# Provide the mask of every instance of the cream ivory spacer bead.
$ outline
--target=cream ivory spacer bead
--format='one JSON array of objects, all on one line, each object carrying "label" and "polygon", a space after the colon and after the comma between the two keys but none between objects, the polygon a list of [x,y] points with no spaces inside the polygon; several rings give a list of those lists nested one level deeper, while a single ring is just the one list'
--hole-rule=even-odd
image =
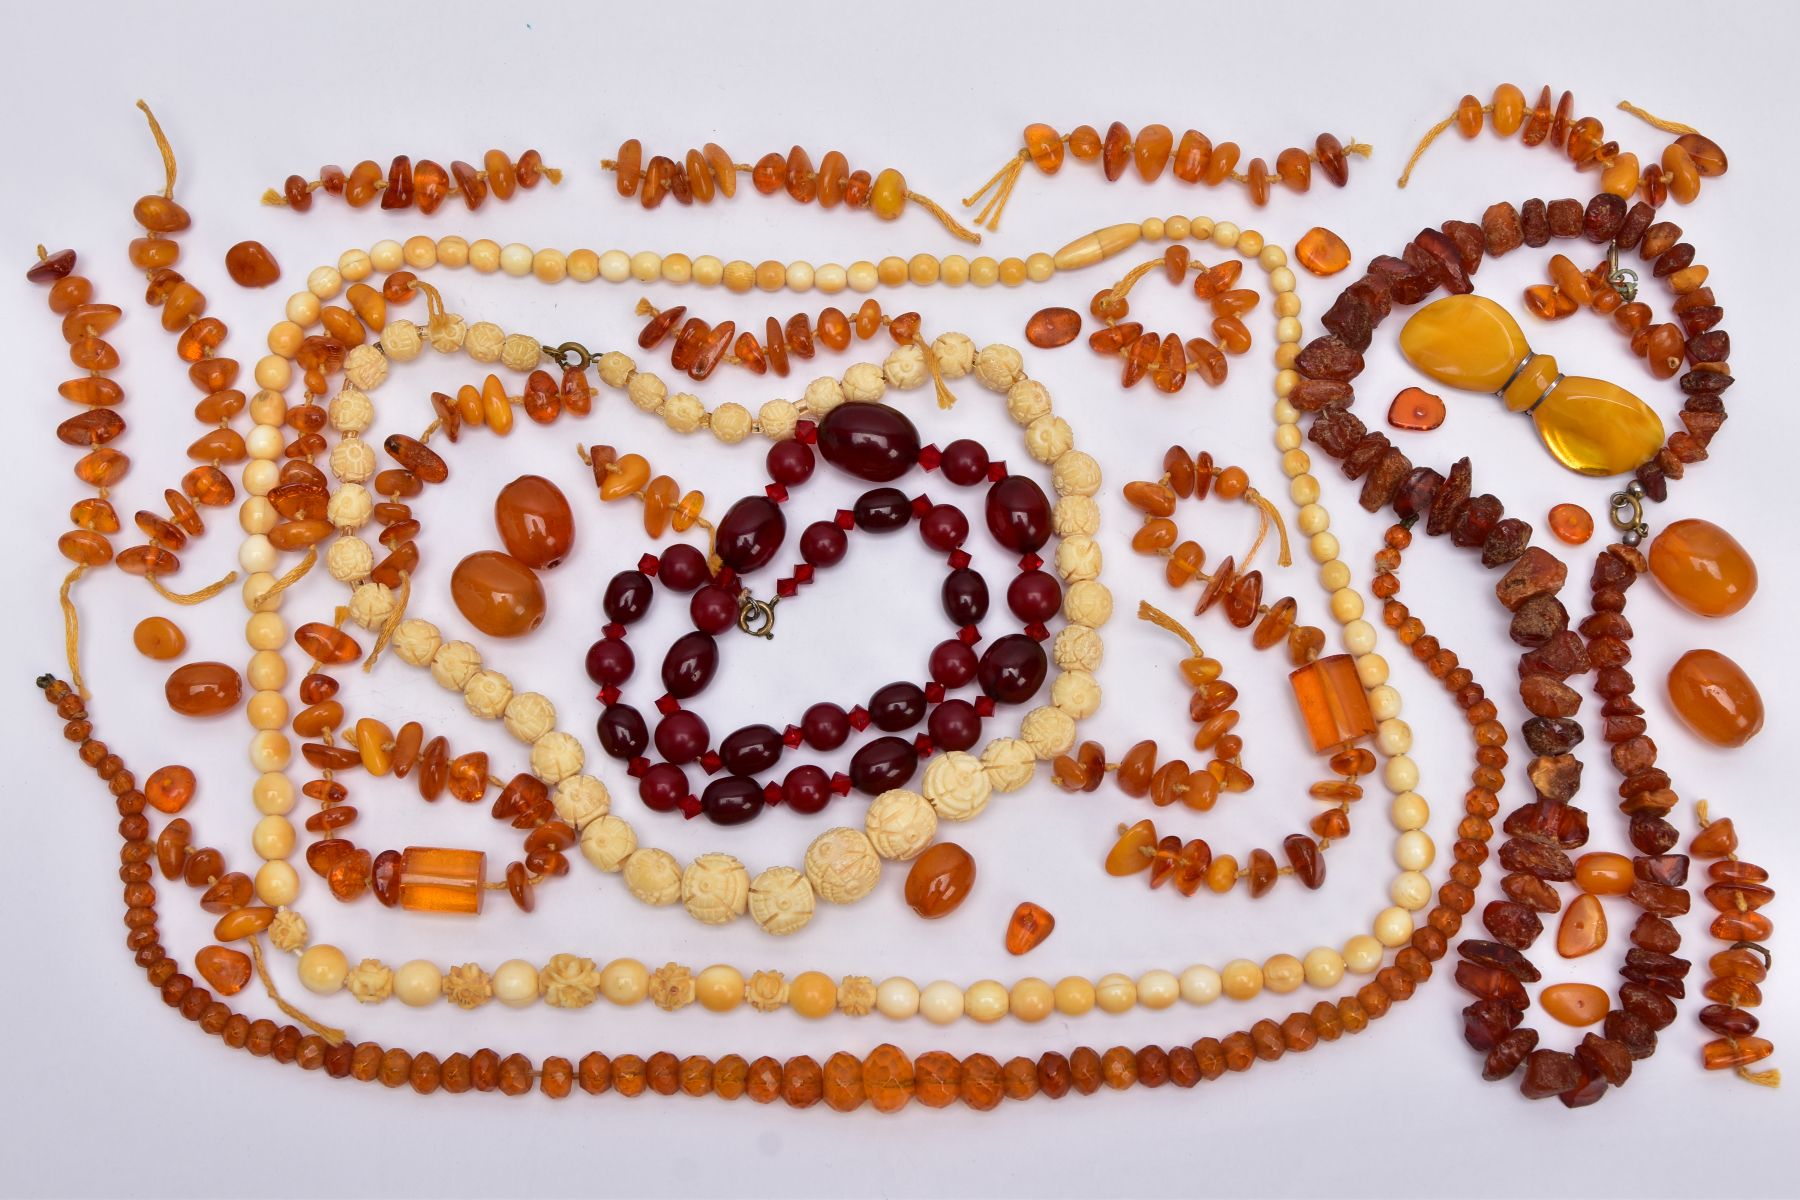
[{"label": "cream ivory spacer bead", "polygon": [[263,863],[257,872],[254,881],[256,896],[262,904],[272,907],[280,907],[292,904],[298,895],[299,881],[297,873],[287,861],[271,860]]},{"label": "cream ivory spacer bead", "polygon": [[1258,264],[1266,271],[1272,271],[1278,268],[1285,266],[1288,260],[1287,255],[1283,247],[1273,244],[1266,244],[1257,256]]},{"label": "cream ivory spacer bead", "polygon": [[511,959],[502,963],[492,972],[491,983],[495,998],[508,1007],[521,1008],[537,1002],[539,991],[539,977],[536,965],[521,959]]},{"label": "cream ivory spacer bead", "polygon": [[1380,967],[1383,957],[1383,945],[1373,936],[1363,934],[1354,936],[1345,942],[1342,952],[1346,970],[1353,974],[1366,975],[1374,973]]},{"label": "cream ivory spacer bead", "polygon": [[1405,871],[1422,872],[1431,866],[1435,858],[1435,844],[1423,829],[1411,829],[1401,833],[1394,844],[1394,862]]},{"label": "cream ivory spacer bead", "polygon": [[276,730],[258,731],[251,739],[249,753],[251,766],[260,773],[284,771],[291,762],[292,755],[291,744],[283,732]]},{"label": "cream ivory spacer bead", "polygon": [[1410,939],[1414,930],[1414,921],[1411,913],[1395,905],[1383,910],[1376,918],[1374,929],[1375,939],[1382,945],[1389,948],[1395,948],[1405,945]]},{"label": "cream ivory spacer bead", "polygon": [[1281,463],[1282,470],[1290,479],[1308,472],[1310,468],[1310,457],[1305,450],[1296,447],[1286,450],[1282,456]]},{"label": "cream ivory spacer bead", "polygon": [[500,264],[501,248],[498,244],[490,239],[480,239],[471,244],[469,254],[469,265],[481,273],[491,273],[498,269]]},{"label": "cream ivory spacer bead", "polygon": [[280,689],[287,681],[287,672],[285,660],[276,651],[257,651],[252,657],[248,666],[247,677],[254,687],[266,690]]},{"label": "cream ivory spacer bead", "polygon": [[1259,994],[1264,984],[1262,968],[1256,963],[1245,959],[1238,959],[1227,963],[1221,972],[1224,994],[1233,1000],[1247,1000]]},{"label": "cream ivory spacer bead", "polygon": [[[1408,753],[1414,744],[1410,725],[1396,717],[1391,716],[1381,720],[1377,727],[1376,741],[1379,751],[1388,755]],[[1388,687],[1389,693],[1394,690]]]},{"label": "cream ivory spacer bead", "polygon": [[599,276],[599,258],[596,252],[583,248],[570,253],[567,262],[569,276],[579,282],[590,282]]},{"label": "cream ivory spacer bead", "polygon": [[253,728],[261,730],[282,728],[286,723],[289,710],[285,699],[279,691],[263,690],[254,693],[246,705],[247,716]]},{"label": "cream ivory spacer bead", "polygon": [[1108,973],[1095,982],[1095,1000],[1098,1007],[1104,1012],[1114,1015],[1129,1011],[1137,1004],[1137,985],[1129,976],[1118,973]]},{"label": "cream ivory spacer bead", "polygon": [[1342,978],[1346,969],[1345,958],[1337,951],[1327,947],[1317,947],[1307,953],[1303,960],[1303,967],[1307,983],[1314,988],[1323,989],[1334,987]]},{"label": "cream ivory spacer bead", "polygon": [[1045,981],[1034,977],[1027,977],[1014,984],[1009,995],[1009,1009],[1012,1015],[1025,1023],[1035,1023],[1044,1019],[1054,1010],[1055,1005],[1053,988]]},{"label": "cream ivory spacer bead", "polygon": [[1309,551],[1316,562],[1324,564],[1337,558],[1341,547],[1336,536],[1327,531],[1313,535],[1309,542]]},{"label": "cream ivory spacer bead", "polygon": [[1056,1010],[1063,1015],[1080,1016],[1092,1010],[1096,1001],[1096,989],[1093,983],[1082,977],[1070,976],[1059,981],[1055,986],[1053,992]]},{"label": "cream ivory spacer bead", "polygon": [[818,290],[827,294],[836,294],[844,290],[848,282],[847,270],[837,263],[828,263],[815,268],[813,283]]},{"label": "cream ivory spacer bead", "polygon": [[644,964],[634,959],[622,958],[607,963],[600,971],[600,992],[606,999],[619,1006],[630,1006],[641,1002],[648,993],[649,972]]},{"label": "cream ivory spacer bead", "polygon": [[282,814],[292,811],[295,803],[295,789],[289,776],[276,772],[261,774],[252,788],[252,802],[258,811],[265,814]]},{"label": "cream ivory spacer bead", "polygon": [[971,1019],[983,1023],[991,1023],[1007,1015],[1010,1005],[1010,995],[1005,985],[993,980],[982,980],[970,986],[964,995],[964,1010]]},{"label": "cream ivory spacer bead", "polygon": [[394,995],[409,1007],[426,1007],[436,1002],[442,996],[443,974],[436,965],[426,960],[413,960],[396,969],[393,980]]},{"label": "cream ivory spacer bead", "polygon": [[1222,994],[1223,982],[1220,973],[1212,967],[1198,964],[1184,969],[1179,977],[1180,997],[1188,1003],[1198,1005],[1210,1004]]},{"label": "cream ivory spacer bead", "polygon": [[1390,818],[1394,826],[1401,831],[1422,829],[1428,821],[1430,813],[1428,802],[1418,793],[1413,791],[1403,791],[1394,795],[1390,805]]},{"label": "cream ivory spacer bead", "polygon": [[1361,595],[1345,586],[1333,592],[1330,599],[1330,606],[1333,618],[1344,624],[1363,616],[1363,601]]},{"label": "cream ivory spacer bead", "polygon": [[[1397,690],[1385,683],[1368,689],[1367,697],[1372,715],[1381,723],[1397,717],[1402,710],[1402,699]],[[1403,753],[1410,748],[1410,741],[1406,747],[1389,748],[1383,744],[1379,747],[1384,754]]]},{"label": "cream ivory spacer bead", "polygon": [[456,235],[450,235],[437,240],[438,261],[444,266],[456,270],[467,265],[469,256],[469,244],[466,239]]},{"label": "cream ivory spacer bead", "polygon": [[599,256],[599,269],[601,278],[610,283],[620,283],[631,277],[631,258],[622,251],[614,249],[605,252]]},{"label": "cream ivory spacer bead", "polygon": [[630,264],[631,277],[640,283],[653,283],[661,276],[661,256],[652,251],[641,251],[631,256]]},{"label": "cream ivory spacer bead", "polygon": [[1398,792],[1415,789],[1419,781],[1419,772],[1413,760],[1408,755],[1397,755],[1390,758],[1385,765],[1383,775],[1385,784],[1391,791]]},{"label": "cream ivory spacer bead", "polygon": [[310,293],[321,301],[334,298],[342,288],[343,280],[341,273],[335,267],[322,266],[312,269],[307,278],[307,288]]},{"label": "cream ivory spacer bead", "polygon": [[266,815],[259,820],[252,831],[252,844],[254,852],[265,861],[281,860],[289,857],[295,848],[296,836],[293,826],[284,815]]},{"label": "cream ivory spacer bead", "polygon": [[437,245],[433,239],[424,235],[416,235],[408,238],[401,248],[401,254],[405,265],[416,270],[430,269],[436,265],[438,260]]},{"label": "cream ivory spacer bead", "polygon": [[1169,971],[1157,969],[1149,971],[1140,976],[1135,984],[1138,1003],[1147,1009],[1159,1010],[1168,1008],[1180,998],[1181,988],[1177,977]]},{"label": "cream ivory spacer bead", "polygon": [[1340,560],[1333,560],[1322,563],[1318,577],[1324,589],[1330,592],[1335,592],[1348,587],[1350,580],[1350,572],[1348,566]]},{"label": "cream ivory spacer bead", "polygon": [[301,984],[313,993],[327,995],[340,990],[349,970],[349,963],[343,952],[335,946],[321,943],[310,947],[299,957],[298,974]]},{"label": "cream ivory spacer bead", "polygon": [[951,1024],[963,1015],[965,1003],[964,990],[952,982],[939,980],[927,985],[919,994],[919,1012],[927,1020],[934,1024],[943,1025]]},{"label": "cream ivory spacer bead", "polygon": [[1310,474],[1302,473],[1291,479],[1289,485],[1290,497],[1296,505],[1307,505],[1315,503],[1319,499],[1320,491],[1317,479]]},{"label": "cream ivory spacer bead", "polygon": [[715,964],[701,971],[695,981],[695,998],[706,1010],[714,1012],[727,1012],[743,1002],[745,982],[741,973],[729,965]]},{"label": "cream ivory spacer bead", "polygon": [[1298,989],[1305,980],[1305,969],[1300,959],[1290,954],[1283,953],[1272,956],[1264,962],[1262,969],[1264,985],[1268,991],[1278,994],[1288,994]]},{"label": "cream ivory spacer bead", "polygon": [[1389,665],[1383,656],[1371,652],[1360,654],[1356,659],[1355,665],[1357,670],[1359,681],[1365,688],[1372,688],[1386,683],[1389,677]]},{"label": "cream ivory spacer bead", "polygon": [[340,275],[346,282],[359,282],[368,278],[376,269],[369,253],[362,250],[353,248],[341,254],[336,267]]},{"label": "cream ivory spacer bead", "polygon": [[1346,648],[1351,654],[1364,655],[1373,650],[1376,640],[1376,633],[1373,625],[1366,620],[1359,619],[1348,622],[1344,625],[1342,638]]},{"label": "cream ivory spacer bead", "polygon": [[372,246],[368,256],[373,267],[378,270],[388,272],[398,269],[404,262],[404,248],[400,243],[390,239],[383,239]]},{"label": "cream ivory spacer bead", "polygon": [[1308,503],[1300,508],[1296,516],[1296,525],[1302,533],[1310,536],[1324,531],[1330,527],[1329,513],[1324,507],[1316,503]]},{"label": "cream ivory spacer bead", "polygon": [[284,312],[288,320],[304,329],[318,321],[322,310],[322,304],[318,297],[308,291],[296,292],[289,297],[284,308]]},{"label": "cream ivory spacer bead", "polygon": [[919,1013],[921,1001],[921,991],[911,980],[901,977],[893,977],[885,980],[877,987],[876,1008],[882,1015],[895,1020],[909,1019]]},{"label": "cream ivory spacer bead", "polygon": [[1433,895],[1432,885],[1425,875],[1417,871],[1403,871],[1395,877],[1390,887],[1390,897],[1396,905],[1409,911],[1417,912],[1430,905]]}]

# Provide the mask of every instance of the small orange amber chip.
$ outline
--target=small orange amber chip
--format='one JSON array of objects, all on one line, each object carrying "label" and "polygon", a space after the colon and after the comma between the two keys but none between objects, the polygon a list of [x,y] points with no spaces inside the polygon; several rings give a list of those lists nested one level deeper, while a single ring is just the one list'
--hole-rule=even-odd
[{"label": "small orange amber chip", "polygon": [[1056,918],[1044,908],[1032,902],[1022,902],[1015,909],[1009,921],[1005,936],[1005,946],[1009,953],[1016,956],[1024,955],[1041,943],[1053,932]]},{"label": "small orange amber chip", "polygon": [[144,618],[135,628],[133,635],[134,645],[141,654],[156,660],[169,660],[179,656],[186,649],[186,639],[180,628],[167,618],[158,616]]},{"label": "small orange amber chip", "polygon": [[195,964],[198,971],[217,994],[229,996],[241,991],[251,978],[252,964],[250,957],[242,952],[216,945],[201,948],[195,956]]},{"label": "small orange amber chip", "polygon": [[1061,307],[1051,307],[1039,311],[1028,320],[1025,332],[1029,343],[1040,348],[1053,348],[1063,346],[1074,340],[1080,331],[1082,322],[1079,313],[1072,309]]},{"label": "small orange amber chip", "polygon": [[1551,508],[1548,515],[1549,527],[1556,537],[1569,545],[1579,545],[1589,541],[1594,529],[1594,523],[1590,514],[1581,506],[1571,503],[1559,503]]},{"label": "small orange amber chip", "polygon": [[1415,386],[1405,388],[1395,396],[1388,413],[1388,423],[1396,428],[1413,431],[1429,431],[1437,428],[1444,422],[1446,412],[1442,398]]},{"label": "small orange amber chip", "polygon": [[172,765],[160,768],[150,775],[144,785],[145,799],[151,806],[161,812],[172,814],[181,811],[193,797],[196,787],[196,778],[192,770],[182,765]]},{"label": "small orange amber chip", "polygon": [[1314,275],[1323,277],[1335,274],[1345,269],[1351,261],[1351,251],[1343,239],[1331,231],[1322,227],[1315,227],[1304,233],[1295,245],[1295,256],[1304,268]]},{"label": "small orange amber chip", "polygon": [[1581,957],[1600,949],[1607,942],[1608,928],[1601,901],[1593,894],[1584,893],[1572,902],[1560,922],[1556,942],[1558,954],[1565,958]]},{"label": "small orange amber chip", "polygon": [[1604,1018],[1611,1005],[1606,990],[1594,985],[1581,983],[1561,983],[1545,988],[1538,997],[1543,1010],[1554,1019],[1565,1024],[1579,1027],[1593,1024]]}]

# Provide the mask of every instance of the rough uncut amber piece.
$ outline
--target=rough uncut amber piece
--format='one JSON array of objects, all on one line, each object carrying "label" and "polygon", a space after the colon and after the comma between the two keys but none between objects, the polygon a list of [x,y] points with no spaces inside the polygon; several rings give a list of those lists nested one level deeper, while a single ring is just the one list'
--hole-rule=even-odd
[{"label": "rough uncut amber piece", "polygon": [[1429,431],[1437,428],[1443,423],[1446,413],[1444,402],[1436,395],[1415,386],[1403,389],[1396,395],[1388,411],[1387,417],[1389,424],[1398,429],[1417,431]]},{"label": "rough uncut amber piece", "polygon": [[1289,679],[1315,752],[1320,753],[1373,734],[1375,723],[1351,655],[1341,654],[1322,657],[1290,673]]},{"label": "rough uncut amber piece", "polygon": [[1648,557],[1650,572],[1668,595],[1689,610],[1705,617],[1723,617],[1740,611],[1753,598],[1759,582],[1755,564],[1743,547],[1729,532],[1709,521],[1690,517],[1663,527],[1651,544]]},{"label": "rough uncut amber piece", "polygon": [[486,855],[481,851],[407,846],[404,852],[399,885],[400,906],[408,911],[465,915],[480,914],[486,890]]},{"label": "rough uncut amber piece", "polygon": [[1717,746],[1731,747],[1742,746],[1762,729],[1765,708],[1757,688],[1740,666],[1724,654],[1710,649],[1695,649],[1684,654],[1670,670],[1667,683],[1669,697],[1677,713],[1694,733]]}]

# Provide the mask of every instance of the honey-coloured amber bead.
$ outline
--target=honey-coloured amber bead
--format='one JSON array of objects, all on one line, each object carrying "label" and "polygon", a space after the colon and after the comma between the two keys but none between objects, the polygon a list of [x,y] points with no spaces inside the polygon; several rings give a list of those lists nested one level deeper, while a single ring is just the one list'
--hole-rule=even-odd
[{"label": "honey-coloured amber bead", "polygon": [[523,475],[502,488],[495,501],[495,522],[505,548],[515,558],[529,567],[544,569],[552,568],[566,558],[573,545],[575,530],[572,509],[562,491],[548,479],[537,475]]},{"label": "honey-coloured amber bead", "polygon": [[1669,697],[1676,712],[1695,734],[1721,748],[1742,746],[1761,730],[1764,720],[1764,705],[1756,686],[1737,663],[1717,650],[1697,649],[1685,653],[1670,670],[1667,683]]},{"label": "honey-coloured amber bead", "polygon": [[1670,597],[1690,611],[1705,617],[1725,617],[1743,609],[1753,597],[1759,584],[1756,565],[1742,545],[1728,531],[1705,519],[1685,518],[1663,528],[1651,543],[1648,559],[1651,574]]},{"label": "honey-coloured amber bead", "polygon": [[146,802],[158,811],[170,814],[178,813],[193,799],[197,784],[195,774],[189,767],[179,765],[161,767],[146,778],[143,788]]},{"label": "honey-coloured amber bead", "polygon": [[1610,1008],[1610,1000],[1606,990],[1594,985],[1581,983],[1560,983],[1544,988],[1540,994],[1539,1001],[1546,1014],[1565,1024],[1578,1027],[1595,1024],[1605,1017]]},{"label": "honey-coloured amber bead", "polygon": [[204,661],[184,664],[171,673],[165,684],[165,699],[171,709],[184,716],[201,717],[216,715],[234,708],[242,697],[242,679],[236,670],[224,663]]},{"label": "honey-coloured amber bead", "polygon": [[403,853],[399,887],[400,906],[408,911],[463,915],[480,914],[486,891],[486,855],[481,851],[408,846]]},{"label": "honey-coloured amber bead", "polygon": [[1128,828],[1122,829],[1116,842],[1106,856],[1105,869],[1110,876],[1126,876],[1149,868],[1151,856],[1147,851],[1153,849],[1158,838],[1153,822],[1146,819],[1137,822]]},{"label": "honey-coloured amber bead", "polygon": [[915,860],[907,877],[904,891],[907,905],[922,918],[935,919],[948,915],[966,900],[977,875],[975,859],[964,849],[953,842],[938,842],[929,847]]},{"label": "honey-coloured amber bead", "polygon": [[458,610],[481,632],[497,637],[518,637],[530,632],[541,624],[547,612],[547,599],[543,586],[529,566],[509,554],[496,551],[479,551],[463,558],[452,572],[451,593]]},{"label": "honey-coloured amber bead", "polygon": [[1312,227],[1295,243],[1295,256],[1302,266],[1313,275],[1324,277],[1338,273],[1347,268],[1351,260],[1351,250],[1340,236],[1322,227]]},{"label": "honey-coloured amber bead", "polygon": [[[1559,955],[1566,958],[1582,957],[1601,948],[1607,942],[1608,928],[1603,906],[1595,894],[1583,893],[1570,904],[1559,924],[1556,944]],[[1629,891],[1629,879],[1625,890]]]},{"label": "honey-coloured amber bead", "polygon": [[133,630],[133,644],[141,654],[154,660],[169,660],[179,656],[186,649],[186,638],[180,628],[166,617],[154,616],[142,619]]}]

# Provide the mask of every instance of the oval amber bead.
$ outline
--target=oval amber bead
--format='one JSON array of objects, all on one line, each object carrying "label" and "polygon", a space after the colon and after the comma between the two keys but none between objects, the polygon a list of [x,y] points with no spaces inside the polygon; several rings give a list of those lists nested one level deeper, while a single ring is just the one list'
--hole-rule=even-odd
[{"label": "oval amber bead", "polygon": [[1629,892],[1635,879],[1632,861],[1624,855],[1613,853],[1588,853],[1575,861],[1575,881],[1583,891],[1597,895],[1622,895]]},{"label": "oval amber bead", "polygon": [[513,557],[531,568],[553,568],[566,557],[572,547],[575,531],[572,510],[565,496],[553,482],[539,475],[524,475],[503,487],[495,500],[495,520],[502,542]]},{"label": "oval amber bead", "polygon": [[453,571],[451,581],[452,598],[460,612],[483,633],[498,637],[516,637],[533,631],[545,618],[547,602],[543,587],[530,567],[511,555],[494,551],[481,551],[465,557]]},{"label": "oval amber bead", "polygon": [[1677,713],[1695,734],[1716,745],[1730,747],[1741,746],[1761,730],[1764,718],[1764,706],[1757,688],[1740,666],[1724,654],[1708,649],[1695,649],[1683,655],[1670,670],[1667,683],[1670,699]]},{"label": "oval amber bead", "polygon": [[1561,983],[1544,988],[1539,997],[1539,1001],[1546,1014],[1565,1024],[1578,1027],[1594,1024],[1605,1017],[1610,1007],[1609,996],[1605,990],[1594,985],[1579,983]]},{"label": "oval amber bead", "polygon": [[947,915],[961,905],[968,895],[976,876],[976,863],[967,851],[955,843],[939,842],[926,849],[914,862],[906,880],[904,892],[907,905],[922,918],[934,919]]},{"label": "oval amber bead", "polygon": [[86,566],[100,566],[110,561],[113,554],[111,545],[103,535],[85,530],[73,530],[63,534],[58,540],[58,549],[67,559]]},{"label": "oval amber bead", "polygon": [[309,656],[323,664],[343,664],[356,661],[362,654],[357,642],[347,634],[331,626],[316,622],[310,622],[299,627],[294,634],[296,645]]},{"label": "oval amber bead", "polygon": [[1684,607],[1700,615],[1710,617],[1728,616],[1743,609],[1754,595],[1759,581],[1755,564],[1741,544],[1729,532],[1709,521],[1692,517],[1669,524],[1653,539],[1648,556],[1650,571],[1667,594]]},{"label": "oval amber bead", "polygon": [[203,661],[185,664],[171,673],[165,684],[165,699],[172,710],[182,715],[198,717],[217,715],[234,707],[242,697],[242,680],[237,671],[224,663]]}]

